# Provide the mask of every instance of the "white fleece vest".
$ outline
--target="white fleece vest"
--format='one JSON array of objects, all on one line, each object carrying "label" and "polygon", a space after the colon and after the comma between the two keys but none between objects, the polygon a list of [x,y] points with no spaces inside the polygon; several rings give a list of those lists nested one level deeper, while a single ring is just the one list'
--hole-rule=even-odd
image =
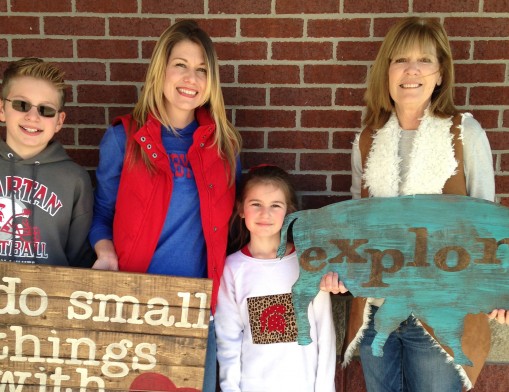
[{"label": "white fleece vest", "polygon": [[[369,192],[370,196],[383,197],[392,197],[400,195],[427,194],[441,194],[445,183],[449,177],[455,174],[458,163],[455,158],[453,144],[453,136],[450,131],[452,123],[452,117],[446,119],[430,116],[426,110],[416,133],[409,159],[409,169],[405,177],[401,179],[400,172],[401,159],[398,154],[400,136],[403,131],[394,112],[384,127],[375,132],[373,142],[366,163],[363,176],[364,183]],[[462,139],[462,129],[458,138]]]}]

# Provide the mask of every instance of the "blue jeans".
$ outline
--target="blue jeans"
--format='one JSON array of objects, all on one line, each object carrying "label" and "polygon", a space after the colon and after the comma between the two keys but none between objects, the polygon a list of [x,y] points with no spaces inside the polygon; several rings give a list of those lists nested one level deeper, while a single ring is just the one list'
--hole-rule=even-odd
[{"label": "blue jeans", "polygon": [[211,318],[208,328],[208,335],[206,355],[205,366],[204,378],[202,392],[215,392],[216,390],[217,374],[216,376],[217,368],[216,364],[217,358],[217,346],[216,341],[214,320]]},{"label": "blue jeans", "polygon": [[412,316],[400,324],[399,328],[390,334],[388,339],[383,348],[383,357],[376,357],[372,355],[371,344],[376,334],[374,327],[373,317],[379,307],[371,306],[372,313],[368,327],[360,344],[360,356],[368,392],[462,392],[462,383],[459,375],[451,363],[447,363],[445,354],[437,347],[433,347],[433,343],[425,332],[422,326],[418,325],[416,319]]}]

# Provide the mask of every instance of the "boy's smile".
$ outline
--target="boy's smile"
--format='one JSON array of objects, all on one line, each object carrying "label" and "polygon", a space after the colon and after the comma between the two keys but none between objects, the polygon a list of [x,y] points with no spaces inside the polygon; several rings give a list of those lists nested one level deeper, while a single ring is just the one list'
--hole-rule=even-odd
[{"label": "boy's smile", "polygon": [[[10,84],[8,95],[0,103],[0,120],[6,123],[7,132],[6,141],[9,147],[25,160],[36,155],[42,151],[53,137],[62,127],[65,117],[65,112],[57,112],[54,117],[45,117],[40,115],[38,111],[37,105],[43,105],[57,110],[60,109],[60,98],[58,90],[49,82],[31,77],[16,77]],[[27,112],[21,112],[13,108],[14,100],[20,100],[33,105]]]}]

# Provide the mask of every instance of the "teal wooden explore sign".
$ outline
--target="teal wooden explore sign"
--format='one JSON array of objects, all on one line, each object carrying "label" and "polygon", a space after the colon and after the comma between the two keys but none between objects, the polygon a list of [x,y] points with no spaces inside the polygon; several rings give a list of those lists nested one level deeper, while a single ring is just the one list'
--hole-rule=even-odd
[{"label": "teal wooden explore sign", "polygon": [[310,342],[307,314],[308,305],[318,292],[320,279],[327,271],[336,271],[353,296],[386,298],[375,316],[377,335],[372,345],[374,355],[381,356],[387,336],[412,313],[432,327],[438,339],[453,350],[456,363],[469,365],[470,361],[462,352],[460,339],[463,329],[463,318],[469,313],[489,312],[496,308],[509,308],[509,208],[487,201],[463,196],[435,195],[418,195],[390,198],[374,198],[341,202],[315,210],[299,211],[288,216],[283,226],[280,254],[285,250],[288,229],[292,227],[293,237],[300,264],[300,276],[293,288],[293,298],[298,328],[298,342],[305,345]]}]

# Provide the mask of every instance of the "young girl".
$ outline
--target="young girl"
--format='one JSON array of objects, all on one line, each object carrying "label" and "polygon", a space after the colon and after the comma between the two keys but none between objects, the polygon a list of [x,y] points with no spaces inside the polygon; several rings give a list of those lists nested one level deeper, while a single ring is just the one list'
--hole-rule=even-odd
[{"label": "young girl", "polygon": [[336,357],[334,328],[332,318],[330,295],[325,292],[320,292],[309,307],[312,343],[302,347],[296,343],[297,329],[291,298],[291,290],[300,273],[295,249],[290,244],[283,259],[275,258],[280,241],[280,232],[285,216],[296,210],[296,196],[287,173],[276,166],[262,166],[252,169],[244,180],[237,203],[237,214],[241,219],[240,242],[247,243],[241,250],[227,257],[218,297],[218,305],[215,318],[220,372],[220,384],[222,392],[241,391],[283,392],[288,391],[335,392],[334,384]]},{"label": "young girl", "polygon": [[[89,238],[97,253],[97,260],[93,268],[153,273],[187,277],[208,278],[213,279],[212,308],[213,313],[225,258],[229,219],[235,202],[235,177],[240,168],[237,162],[240,146],[240,135],[226,118],[224,103],[220,87],[218,62],[212,42],[209,37],[194,21],[185,20],[176,23],[163,32],[154,49],[143,89],[132,114],[116,119],[101,141],[93,222]],[[215,390],[215,344],[213,322],[209,326],[209,343],[203,391]]]}]

